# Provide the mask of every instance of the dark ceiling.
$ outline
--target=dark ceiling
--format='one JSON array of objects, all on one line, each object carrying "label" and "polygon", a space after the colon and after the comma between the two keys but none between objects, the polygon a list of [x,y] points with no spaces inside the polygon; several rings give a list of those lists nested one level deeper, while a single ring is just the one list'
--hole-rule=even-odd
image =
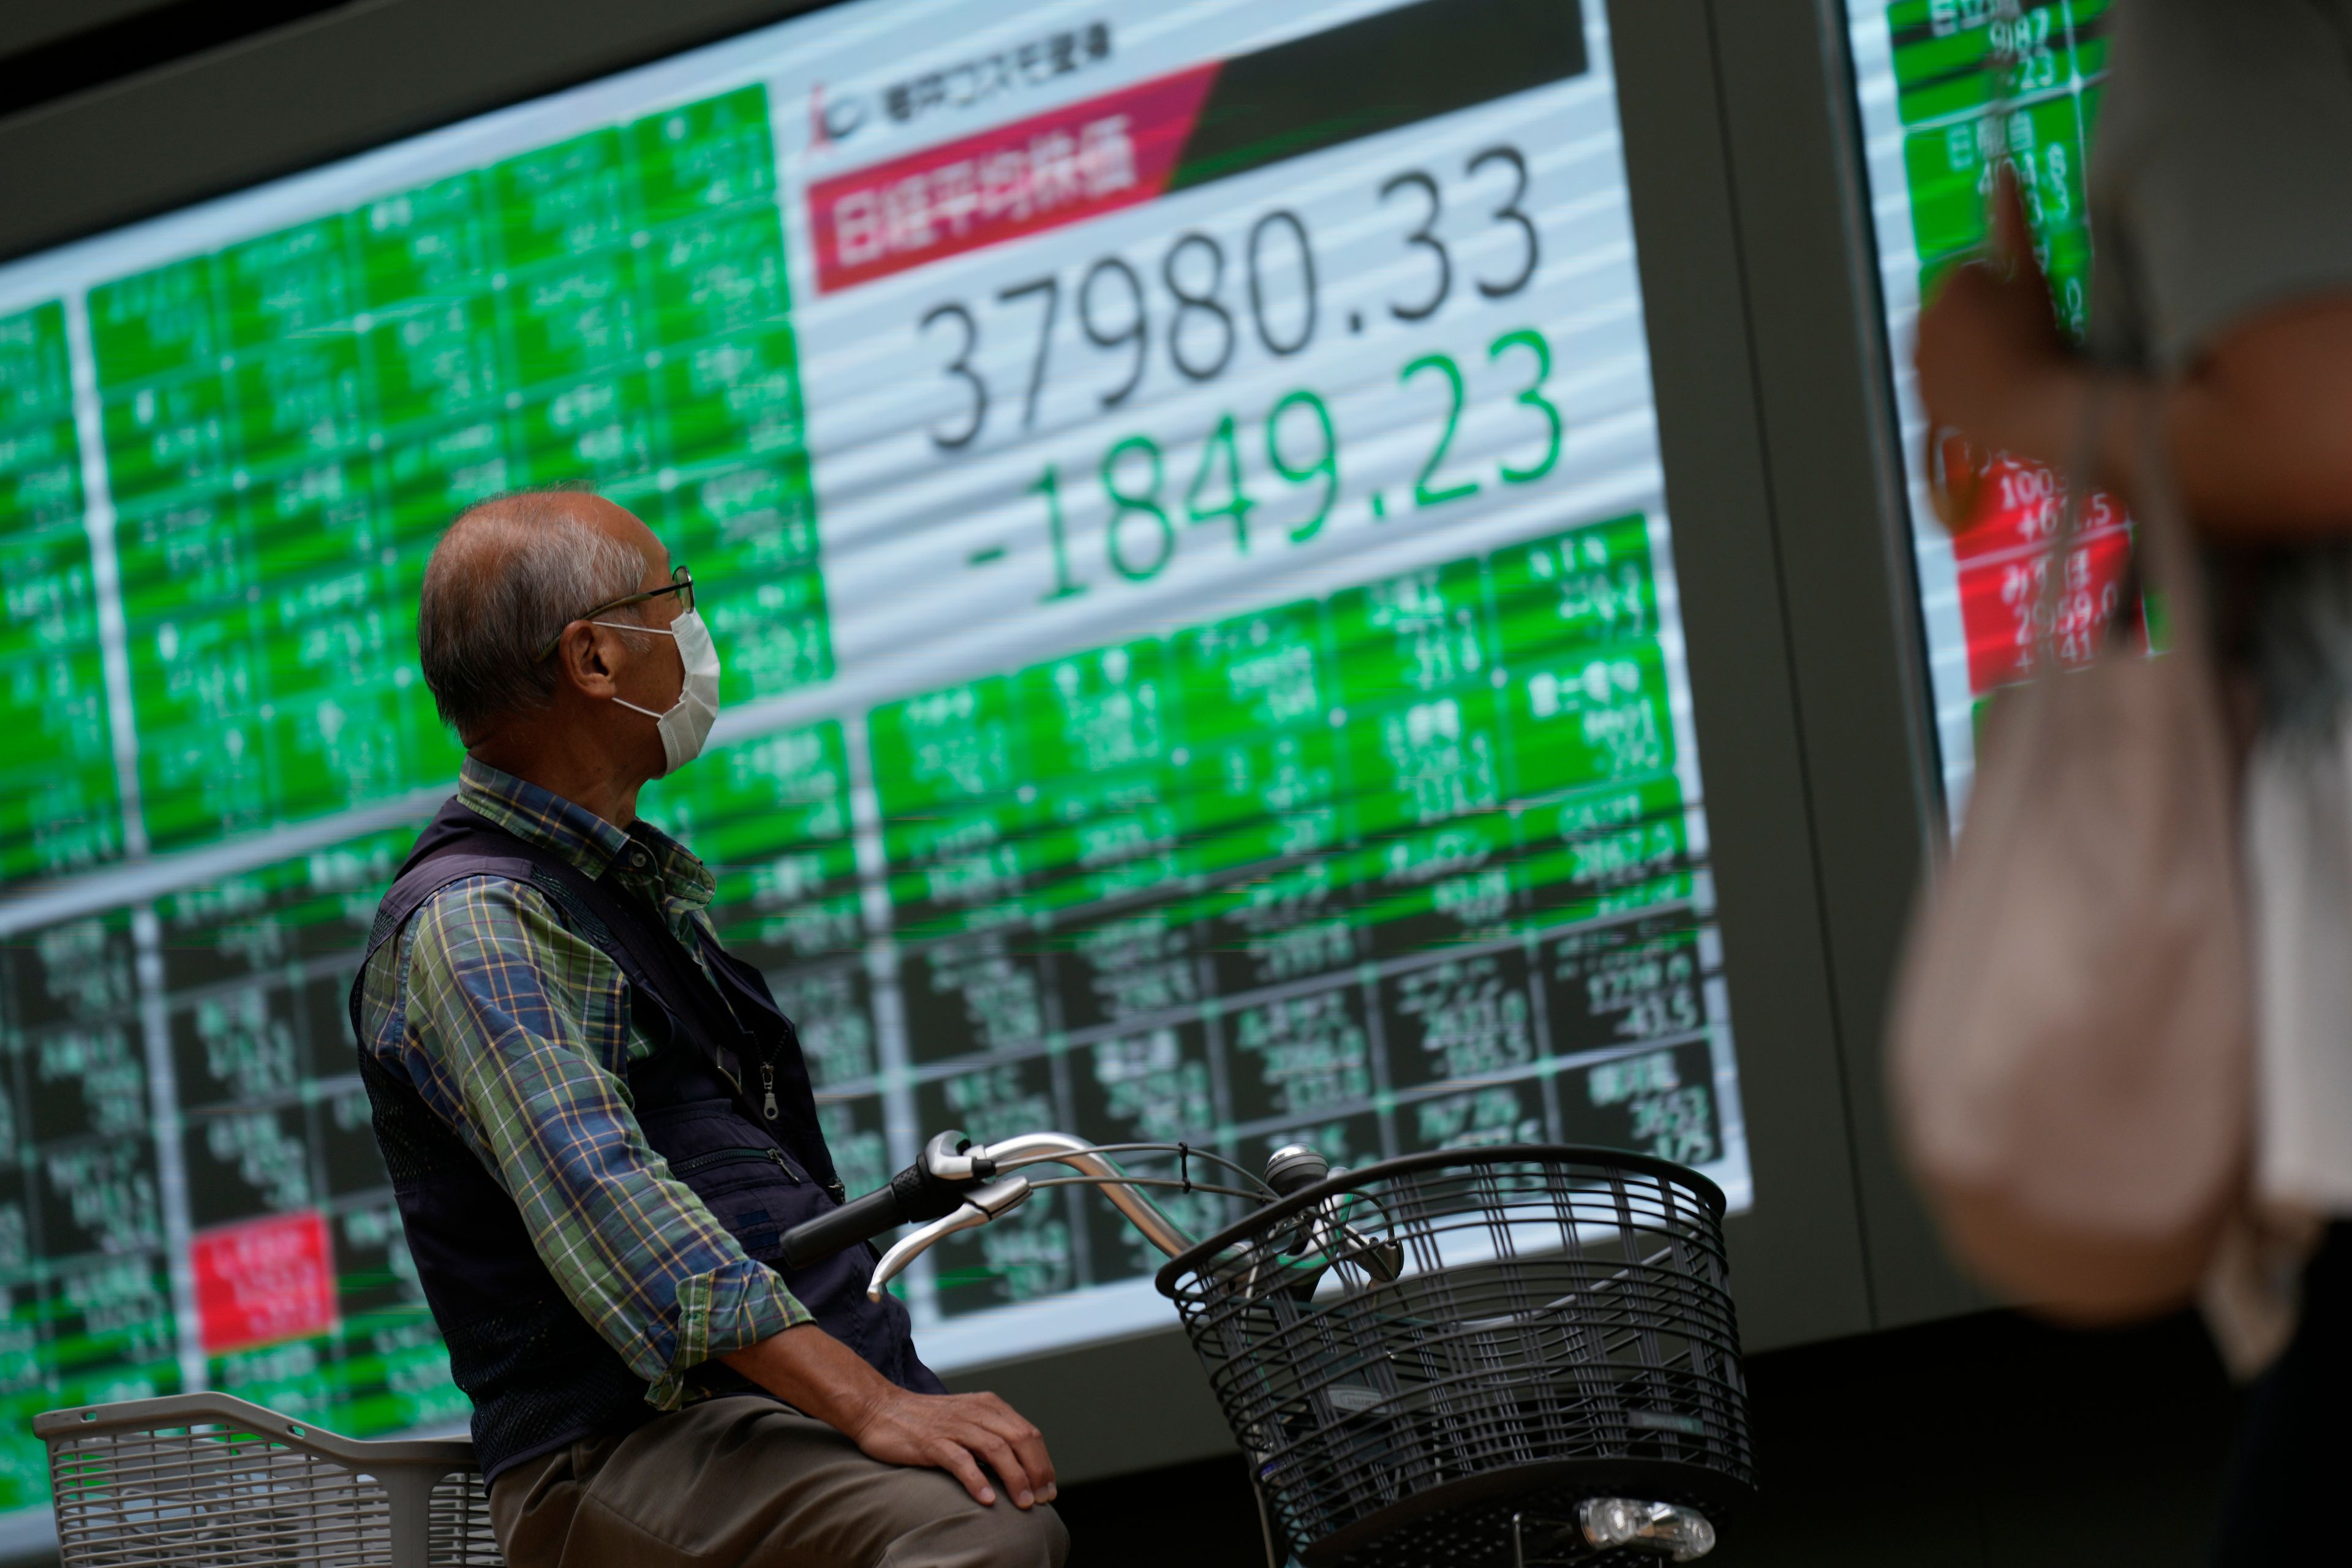
[{"label": "dark ceiling", "polygon": [[12,0],[0,22],[0,121],[152,71],[266,32],[367,0]]}]

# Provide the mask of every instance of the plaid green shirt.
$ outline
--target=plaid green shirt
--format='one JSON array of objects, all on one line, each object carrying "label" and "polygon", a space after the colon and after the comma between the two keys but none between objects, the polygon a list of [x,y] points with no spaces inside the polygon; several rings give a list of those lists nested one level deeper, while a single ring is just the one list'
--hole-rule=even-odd
[{"label": "plaid green shirt", "polygon": [[[626,1065],[655,1048],[631,1024],[626,982],[617,964],[567,926],[553,903],[534,888],[500,878],[457,881],[428,900],[368,964],[361,1005],[366,1047],[457,1131],[516,1202],[541,1259],[571,1302],[649,1386],[648,1403],[673,1410],[693,1396],[683,1374],[699,1363],[811,1319],[769,1268],[751,1258],[644,1140],[625,1079]],[[698,950],[715,882],[706,866],[667,838],[634,828],[629,834],[550,792],[467,757],[457,793],[464,805],[515,836],[555,848],[590,877],[607,875],[650,901],[691,950]],[[640,843],[654,855],[643,868],[626,852]]]}]

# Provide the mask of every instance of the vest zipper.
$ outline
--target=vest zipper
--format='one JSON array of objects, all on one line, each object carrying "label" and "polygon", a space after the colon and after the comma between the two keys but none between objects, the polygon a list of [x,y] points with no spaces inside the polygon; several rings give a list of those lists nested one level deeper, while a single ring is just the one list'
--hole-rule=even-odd
[{"label": "vest zipper", "polygon": [[770,1122],[775,1121],[779,1115],[779,1107],[774,1086],[775,1068],[772,1062],[763,1062],[761,1068],[763,1095],[761,1109],[763,1116]]},{"label": "vest zipper", "polygon": [[799,1184],[800,1178],[781,1151],[751,1147],[738,1147],[713,1151],[672,1163],[670,1166],[672,1174],[681,1178],[704,1170],[729,1163],[767,1162],[772,1163],[794,1184]]}]

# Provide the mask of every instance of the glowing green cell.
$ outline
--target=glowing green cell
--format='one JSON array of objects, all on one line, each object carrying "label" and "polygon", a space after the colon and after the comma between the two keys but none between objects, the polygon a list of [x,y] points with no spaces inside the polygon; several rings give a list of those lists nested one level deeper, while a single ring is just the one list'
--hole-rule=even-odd
[{"label": "glowing green cell", "polygon": [[1352,710],[1363,704],[1391,700],[1402,692],[1437,692],[1486,679],[1495,657],[1487,644],[1485,575],[1476,561],[1463,561],[1422,569],[1390,580],[1332,595],[1329,623],[1336,648],[1339,694]]},{"label": "glowing green cell", "polygon": [[501,297],[513,353],[514,384],[529,388],[636,358],[643,339],[634,254],[624,250],[592,254],[512,276]]},{"label": "glowing green cell", "polygon": [[655,233],[642,252],[644,286],[652,311],[650,341],[676,344],[692,342],[716,334],[746,331],[782,318],[788,302],[781,233],[774,207],[763,205],[691,219]]},{"label": "glowing green cell", "polygon": [[214,279],[224,311],[227,347],[234,352],[280,343],[299,334],[329,331],[347,321],[362,303],[344,216],[332,215],[306,224],[266,235],[223,250],[216,259]]},{"label": "glowing green cell", "polygon": [[487,293],[412,304],[372,320],[366,336],[373,382],[370,390],[379,425],[389,429],[446,419],[493,405],[506,388],[506,372],[491,297]]},{"label": "glowing green cell", "polygon": [[493,267],[489,223],[484,214],[480,176],[469,172],[366,204],[352,214],[351,227],[365,303],[377,309],[394,309],[478,294]]},{"label": "glowing green cell", "polygon": [[644,221],[657,226],[709,210],[772,199],[775,174],[764,87],[757,85],[640,119],[626,128]]},{"label": "glowing green cell", "polygon": [[624,142],[619,131],[605,128],[494,164],[486,175],[504,264],[510,271],[559,258],[581,257],[624,241],[630,231]]},{"label": "glowing green cell", "polygon": [[1498,657],[1507,665],[1559,648],[1655,637],[1660,626],[1646,519],[1635,514],[1496,552],[1489,563]]},{"label": "glowing green cell", "polygon": [[53,301],[0,318],[0,430],[25,420],[51,417],[70,412],[70,378],[62,306]]},{"label": "glowing green cell", "polygon": [[1511,736],[1508,789],[1516,798],[1667,772],[1676,756],[1663,658],[1653,642],[1566,649],[1514,665],[1507,700]]},{"label": "glowing green cell", "polygon": [[234,407],[227,378],[218,374],[200,374],[147,386],[106,402],[101,418],[112,494],[119,502],[163,491],[226,485],[235,464],[231,424]]},{"label": "glowing green cell", "polygon": [[213,257],[198,256],[91,289],[88,297],[93,344],[101,384],[114,388],[177,372],[215,369],[226,344],[217,318]]}]

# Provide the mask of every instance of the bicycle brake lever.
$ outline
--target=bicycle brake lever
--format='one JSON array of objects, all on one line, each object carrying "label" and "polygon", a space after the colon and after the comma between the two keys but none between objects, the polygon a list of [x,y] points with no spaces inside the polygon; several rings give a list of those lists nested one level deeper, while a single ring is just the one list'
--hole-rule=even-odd
[{"label": "bicycle brake lever", "polygon": [[882,1255],[866,1289],[870,1301],[880,1302],[887,1286],[916,1257],[950,1234],[982,1226],[1018,1207],[1032,1194],[1032,1183],[1026,1178],[1013,1174],[965,1192],[963,1204],[950,1215],[929,1222],[904,1237]]},{"label": "bicycle brake lever", "polygon": [[1285,1288],[1294,1300],[1308,1301],[1333,1265],[1350,1263],[1379,1284],[1393,1283],[1403,1276],[1405,1258],[1402,1244],[1393,1239],[1375,1240],[1325,1212],[1315,1215],[1311,1228],[1292,1249],[1293,1255],[1319,1254],[1316,1261],[1305,1264],[1298,1279]]},{"label": "bicycle brake lever", "polygon": [[1354,1263],[1373,1279],[1382,1283],[1391,1283],[1403,1277],[1404,1249],[1401,1242],[1393,1239],[1377,1241],[1364,1236],[1353,1227],[1343,1224],[1339,1226],[1343,1243],[1336,1251],[1337,1259]]}]

